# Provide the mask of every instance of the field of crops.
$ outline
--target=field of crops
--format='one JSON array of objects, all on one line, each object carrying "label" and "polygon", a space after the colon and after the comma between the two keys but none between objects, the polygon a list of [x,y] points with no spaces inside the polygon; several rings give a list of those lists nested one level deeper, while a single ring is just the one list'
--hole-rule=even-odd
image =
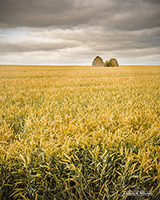
[{"label": "field of crops", "polygon": [[108,200],[129,199],[135,194],[136,199],[160,199],[160,66],[128,66],[113,68],[74,67],[24,66],[0,66],[0,185],[0,200],[22,199],[25,200],[47,200],[51,199],[56,200],[85,200],[106,199]]}]

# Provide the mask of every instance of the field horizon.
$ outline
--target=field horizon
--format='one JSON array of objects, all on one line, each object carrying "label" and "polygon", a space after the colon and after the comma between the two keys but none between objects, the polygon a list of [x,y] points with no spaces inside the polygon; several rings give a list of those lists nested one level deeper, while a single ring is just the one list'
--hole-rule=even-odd
[{"label": "field horizon", "polygon": [[[79,64],[75,65],[74,64],[72,65],[68,64],[64,65],[55,65],[57,64],[53,65],[55,64],[51,65],[47,65],[43,64],[42,65],[38,64],[0,64],[0,67],[4,67],[2,66],[9,67],[17,67],[15,66],[20,67],[25,67],[29,66],[30,68],[30,66],[35,67],[92,67],[92,65],[77,65]],[[132,64],[134,65],[130,64],[126,64],[124,65],[119,65],[119,67],[160,67],[160,64],[156,65],[158,64],[153,65],[149,64],[148,65],[144,64],[138,65]],[[109,67],[105,67],[103,68],[107,68]]]}]

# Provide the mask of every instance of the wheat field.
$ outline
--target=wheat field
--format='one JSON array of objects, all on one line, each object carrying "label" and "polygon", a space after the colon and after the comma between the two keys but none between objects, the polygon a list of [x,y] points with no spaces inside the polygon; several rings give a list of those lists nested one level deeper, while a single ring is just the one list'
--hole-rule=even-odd
[{"label": "wheat field", "polygon": [[140,195],[136,197],[139,199],[160,199],[160,66],[122,66],[115,68],[93,68],[88,66],[4,66],[0,65],[0,72],[0,189],[0,200],[20,199],[27,200],[46,200],[52,199],[56,200],[67,199],[73,200],[80,199],[86,200],[105,199],[130,199],[129,192],[136,191],[140,193],[142,191],[147,191],[148,195]]}]

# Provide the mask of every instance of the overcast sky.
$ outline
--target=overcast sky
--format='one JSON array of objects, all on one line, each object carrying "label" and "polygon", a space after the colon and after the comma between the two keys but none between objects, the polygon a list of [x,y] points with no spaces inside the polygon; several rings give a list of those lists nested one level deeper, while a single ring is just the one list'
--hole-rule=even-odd
[{"label": "overcast sky", "polygon": [[108,60],[113,57],[117,58],[120,65],[127,64],[160,64],[160,0],[0,0],[0,64],[34,64],[65,65],[91,65],[94,58],[98,55],[102,57],[104,61]]}]

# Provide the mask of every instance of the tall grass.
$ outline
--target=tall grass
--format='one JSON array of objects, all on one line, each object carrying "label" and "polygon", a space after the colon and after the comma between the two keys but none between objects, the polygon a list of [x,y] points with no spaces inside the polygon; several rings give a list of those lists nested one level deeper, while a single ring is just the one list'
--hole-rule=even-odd
[{"label": "tall grass", "polygon": [[131,197],[126,195],[134,191],[147,191],[149,196],[137,196],[138,199],[160,199],[160,106],[160,97],[159,93],[160,89],[160,67],[130,67],[108,68],[74,67],[58,67],[0,66],[0,72],[0,179],[0,200],[21,199],[42,200],[53,199],[55,200],[66,199],[74,200],[79,199],[116,199],[131,199]]}]

